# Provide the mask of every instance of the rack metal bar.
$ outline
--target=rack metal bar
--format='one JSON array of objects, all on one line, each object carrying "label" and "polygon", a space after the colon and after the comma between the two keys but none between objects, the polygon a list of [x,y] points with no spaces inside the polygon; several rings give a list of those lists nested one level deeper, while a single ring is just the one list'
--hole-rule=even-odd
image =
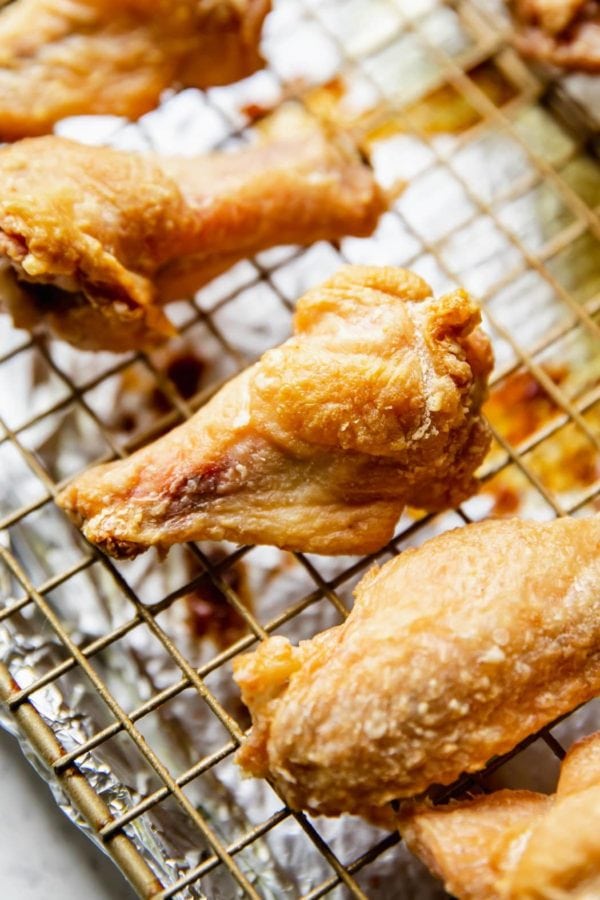
[{"label": "rack metal bar", "polygon": [[227,852],[223,845],[191,802],[176,783],[168,770],[150,747],[113,696],[101,678],[89,664],[85,656],[73,641],[43,596],[37,592],[22,569],[13,557],[0,546],[0,556],[32,597],[36,605],[60,640],[69,650],[95,688],[100,697],[127,733],[149,764],[175,797],[235,880],[252,900],[260,900],[260,896]]},{"label": "rack metal bar", "polygon": [[[106,844],[107,851],[142,898],[152,898],[158,895],[162,887],[159,880],[146,863],[134,845],[123,832],[113,833]],[[109,809],[76,767],[72,766],[63,771],[59,777],[60,787],[85,819],[95,834],[112,819]],[[51,728],[47,725],[33,705],[28,700],[14,713],[15,721],[41,760],[49,767],[65,752]],[[0,700],[8,702],[16,686],[7,668],[0,662]]]}]

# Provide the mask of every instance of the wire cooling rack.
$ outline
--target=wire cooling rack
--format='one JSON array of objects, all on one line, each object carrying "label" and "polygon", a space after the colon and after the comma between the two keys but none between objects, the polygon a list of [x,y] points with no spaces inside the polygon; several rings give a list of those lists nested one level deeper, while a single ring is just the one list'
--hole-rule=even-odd
[{"label": "wire cooling rack", "polygon": [[[188,301],[172,307],[182,333],[175,350],[120,356],[79,354],[52,341],[6,329],[1,358],[0,470],[7,479],[0,552],[4,605],[0,610],[1,697],[50,782],[58,785],[62,805],[104,846],[142,897],[234,896],[377,897],[404,896],[398,876],[399,835],[372,834],[370,843],[350,852],[333,824],[291,812],[273,798],[267,815],[247,825],[244,787],[217,776],[242,739],[249,720],[227,693],[231,659],[275,631],[302,638],[347,616],[351,587],[375,559],[384,559],[438,531],[495,513],[521,513],[541,517],[584,514],[600,508],[600,170],[591,152],[596,135],[594,122],[557,80],[532,72],[508,46],[506,24],[492,4],[353,0],[279,2],[266,27],[267,69],[240,86],[174,96],[135,126],[101,120],[97,139],[125,147],[192,152],[243,141],[252,119],[293,93],[311,110],[353,126],[383,182],[406,178],[408,186],[370,239],[275,250],[241,264]],[[294,300],[344,262],[389,263],[414,268],[439,292],[461,283],[480,299],[497,358],[488,410],[495,443],[482,473],[482,493],[454,511],[437,517],[404,515],[393,542],[374,556],[333,562],[300,554],[278,554],[274,570],[294,573],[283,603],[263,615],[261,589],[248,599],[258,549],[192,545],[174,553],[179,582],[165,590],[164,563],[144,557],[141,573],[110,559],[81,539],[52,503],[60,487],[83,465],[122,457],[192,414],[230,376],[289,333]],[[551,758],[565,755],[559,739],[572,739],[567,721],[535,735],[480,776],[464,778],[444,795],[486,790],[532,746],[546,746]],[[171,766],[173,704],[185,694],[200,703],[202,725],[179,772]],[[219,817],[188,789],[211,776],[229,788],[238,812]],[[288,836],[279,889],[257,871],[256,859],[268,857],[271,835],[284,827]],[[185,835],[185,854],[170,860],[154,816],[168,806]],[[119,607],[106,626],[89,628],[65,598],[69,589],[89,615],[90,605]],[[139,780],[127,791],[107,748],[120,739]],[[289,881],[294,869],[317,857],[322,862],[300,882]],[[77,716],[67,710],[67,678],[72,708],[84,694],[98,702],[92,713],[81,702]],[[82,446],[70,448],[72,416],[84,422]],[[139,668],[119,674],[119,654],[124,646]],[[12,652],[28,628],[27,665]],[[593,728],[594,714],[582,710],[578,727]],[[144,725],[155,717],[161,741]],[[164,679],[152,666],[167,658]],[[190,648],[195,641],[203,647],[201,662]],[[442,896],[431,886],[418,896]],[[190,642],[180,640],[181,628],[190,630]],[[46,537],[55,528],[58,547]],[[87,135],[75,122],[73,135]]]}]

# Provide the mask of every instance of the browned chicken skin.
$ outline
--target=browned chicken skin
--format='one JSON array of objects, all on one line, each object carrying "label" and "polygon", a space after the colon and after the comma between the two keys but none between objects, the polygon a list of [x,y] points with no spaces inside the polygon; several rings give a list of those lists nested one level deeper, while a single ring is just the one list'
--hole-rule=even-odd
[{"label": "browned chicken skin", "polygon": [[400,830],[408,845],[445,884],[447,890],[460,900],[594,900],[600,897],[600,732],[576,743],[564,760],[556,793],[552,796],[526,791],[502,790],[489,795],[436,808],[422,804],[404,807],[399,818]]},{"label": "browned chicken skin", "polygon": [[600,0],[514,0],[511,4],[519,30],[516,36],[517,47],[525,56],[563,68],[593,72],[600,72]]},{"label": "browned chicken skin", "polygon": [[451,507],[477,489],[473,474],[488,449],[489,435],[480,413],[491,363],[490,343],[478,327],[480,310],[462,290],[435,300],[427,283],[408,271],[390,268],[346,267],[329,281],[307,293],[297,304],[295,335],[229,383],[188,422],[126,460],[92,469],[77,478],[57,499],[91,540],[115,556],[134,556],[153,545],[165,549],[177,542],[200,539],[221,539],[323,553],[361,553],[377,549],[388,541],[405,504],[432,510]]},{"label": "browned chicken skin", "polygon": [[226,84],[252,74],[262,63],[258,47],[263,20],[270,7],[270,0],[17,0],[0,12],[0,139],[9,140],[51,132],[54,123],[65,116],[100,113],[136,118],[156,106],[161,92],[171,85],[202,87]]},{"label": "browned chicken skin", "polygon": [[248,774],[271,778],[291,807],[329,815],[349,812],[374,818],[389,800],[417,795],[434,783],[451,784],[462,772],[480,770],[492,756],[512,749],[521,739],[600,692],[600,516],[541,524],[516,520],[492,520],[448,532],[370,572],[356,588],[356,603],[346,622],[294,647],[284,637],[271,637],[254,652],[234,660],[234,674],[253,719],[252,731],[238,753],[238,761]]},{"label": "browned chicken skin", "polygon": [[199,158],[163,158],[82,145],[54,137],[34,138],[0,149],[0,300],[10,311],[17,326],[32,329],[42,325],[80,348],[123,351],[145,347],[174,332],[160,304],[186,296],[239,260],[276,244],[301,243],[371,233],[386,205],[385,197],[346,136],[322,126],[293,102],[262,122],[257,143],[237,152],[209,154]]}]

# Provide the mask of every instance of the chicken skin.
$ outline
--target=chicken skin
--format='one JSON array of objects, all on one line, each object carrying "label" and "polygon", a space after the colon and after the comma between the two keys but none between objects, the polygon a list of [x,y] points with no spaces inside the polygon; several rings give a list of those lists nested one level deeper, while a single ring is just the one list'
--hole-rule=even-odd
[{"label": "chicken skin", "polygon": [[212,153],[199,158],[163,158],[82,145],[55,137],[34,138],[0,149],[0,295],[18,327],[33,329],[40,324],[79,348],[121,351],[146,347],[174,332],[160,304],[186,296],[241,259],[275,245],[371,234],[387,200],[347,137],[322,125],[292,102],[261,123],[256,144],[234,153]]},{"label": "chicken skin", "polygon": [[283,548],[329,554],[363,553],[380,548],[391,538],[397,520],[405,504],[430,510],[451,507],[477,489],[473,473],[487,452],[489,435],[480,413],[492,360],[489,339],[479,330],[480,310],[460,289],[436,300],[424,280],[404,269],[348,267],[298,301],[294,337],[264,354],[260,361],[228,383],[192,419],[126,460],[94,468],[80,476],[58,496],[58,502],[82,528],[87,538],[115,556],[132,557],[153,545],[165,550],[175,542],[208,539],[276,545]]},{"label": "chicken skin", "polygon": [[329,816],[349,812],[373,818],[389,800],[417,795],[435,783],[450,784],[463,772],[479,770],[494,755],[506,752],[526,736],[600,692],[600,516],[540,524],[516,520],[492,520],[448,532],[370,572],[356,588],[356,603],[346,622],[294,647],[284,637],[273,637],[234,662],[235,677],[253,719],[253,728],[238,753],[238,762],[248,774],[271,778],[291,807]]},{"label": "chicken skin", "polygon": [[400,830],[408,845],[445,884],[447,890],[459,900],[560,900],[570,898],[590,900],[600,897],[600,732],[576,743],[563,761],[556,793],[550,797],[535,792],[504,790],[471,800],[460,801],[438,808],[420,804],[404,807],[399,816]]},{"label": "chicken skin", "polygon": [[524,56],[567,69],[600,72],[600,0],[515,0],[511,5],[519,28],[515,40],[517,47]]},{"label": "chicken skin", "polygon": [[247,77],[263,64],[258,47],[263,20],[270,8],[269,0],[74,0],[17,0],[0,13],[0,139],[9,140],[48,133],[59,118],[82,114],[113,114],[134,119],[156,106],[162,90],[173,85],[203,87],[222,85]]}]

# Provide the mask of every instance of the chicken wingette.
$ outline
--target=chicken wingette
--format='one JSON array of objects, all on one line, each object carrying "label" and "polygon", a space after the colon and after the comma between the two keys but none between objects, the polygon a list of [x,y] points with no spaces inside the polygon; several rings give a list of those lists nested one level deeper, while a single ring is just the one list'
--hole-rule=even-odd
[{"label": "chicken wingette", "polygon": [[174,331],[161,305],[189,294],[240,260],[277,244],[299,243],[372,233],[387,200],[346,135],[325,127],[292,102],[262,122],[257,143],[233,153],[218,152],[195,158],[149,156],[84,145],[54,137],[34,138],[0,149],[0,302],[10,311],[17,326],[32,329],[41,326],[81,348],[121,351],[146,347]]},{"label": "chicken wingette", "polygon": [[246,773],[271,778],[291,807],[329,816],[347,812],[373,817],[390,800],[419,794],[435,783],[450,784],[462,773],[481,769],[492,756],[508,751],[522,739],[600,692],[600,516],[540,523],[515,520],[492,520],[448,532],[370,572],[357,587],[355,605],[346,622],[294,647],[285,637],[272,637],[251,654],[234,660],[235,676],[254,724],[237,757]]},{"label": "chicken wingette", "polygon": [[419,804],[402,809],[399,818],[400,830],[408,845],[445,884],[448,891],[459,900],[591,900],[600,896],[600,732],[576,742],[563,761],[556,794],[549,796],[529,791],[503,790],[470,800],[458,801],[445,806],[435,807]]},{"label": "chicken wingette", "polygon": [[163,550],[180,541],[209,539],[277,545],[282,548],[330,554],[362,553],[377,549],[388,541],[405,504],[433,511],[453,506],[477,489],[473,474],[487,451],[490,436],[480,413],[492,360],[489,340],[479,328],[480,310],[461,289],[436,300],[424,280],[404,269],[346,267],[324,284],[308,292],[297,304],[294,337],[264,354],[261,360],[228,383],[187,422],[127,459],[85,471],[57,499],[82,528],[87,538],[115,556],[132,557],[154,545]]},{"label": "chicken wingette", "polygon": [[251,74],[263,64],[258,48],[263,20],[270,8],[270,0],[84,0],[16,0],[0,12],[0,139],[9,140],[51,132],[54,123],[63,117],[84,114],[112,114],[135,119],[157,105],[161,92],[170,86],[207,87],[231,83]]}]

